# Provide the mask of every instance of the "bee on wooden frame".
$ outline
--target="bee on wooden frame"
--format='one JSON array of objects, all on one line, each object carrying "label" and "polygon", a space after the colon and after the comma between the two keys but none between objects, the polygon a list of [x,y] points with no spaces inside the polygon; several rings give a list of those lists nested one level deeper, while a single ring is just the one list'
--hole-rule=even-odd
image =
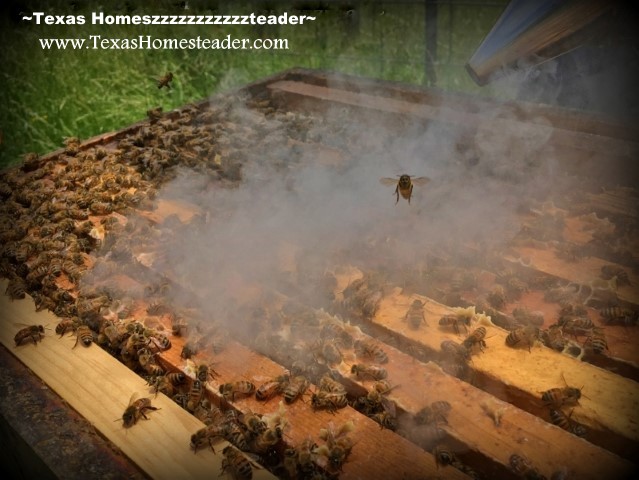
[{"label": "bee on wooden frame", "polygon": [[158,410],[160,409],[157,407],[152,407],[150,398],[136,398],[138,393],[134,393],[131,398],[127,407],[122,415],[123,427],[128,428],[136,424],[140,418],[148,419],[146,412]]}]

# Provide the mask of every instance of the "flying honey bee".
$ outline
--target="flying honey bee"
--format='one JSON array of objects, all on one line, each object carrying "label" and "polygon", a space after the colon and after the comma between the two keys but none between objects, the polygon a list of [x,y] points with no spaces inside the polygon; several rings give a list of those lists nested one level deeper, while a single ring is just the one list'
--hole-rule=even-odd
[{"label": "flying honey bee", "polygon": [[131,398],[127,407],[122,416],[123,425],[126,429],[132,426],[141,418],[148,419],[145,412],[159,410],[159,408],[151,406],[151,400],[145,397],[136,399],[137,394],[135,392]]},{"label": "flying honey bee", "polygon": [[37,346],[37,342],[41,341],[44,336],[44,326],[40,325],[34,325],[23,328],[17,332],[14,338],[15,345],[18,346],[23,344],[27,342],[32,342]]},{"label": "flying honey bee", "polygon": [[379,180],[383,185],[396,185],[395,193],[396,195],[396,204],[398,203],[400,195],[410,203],[414,185],[426,185],[431,179],[427,177],[412,177],[406,174],[399,175],[399,180],[392,178],[385,177]]},{"label": "flying honey bee", "polygon": [[166,86],[169,91],[171,88],[171,83],[173,79],[173,74],[169,70],[164,76],[159,79],[157,83],[158,89],[161,89]]}]

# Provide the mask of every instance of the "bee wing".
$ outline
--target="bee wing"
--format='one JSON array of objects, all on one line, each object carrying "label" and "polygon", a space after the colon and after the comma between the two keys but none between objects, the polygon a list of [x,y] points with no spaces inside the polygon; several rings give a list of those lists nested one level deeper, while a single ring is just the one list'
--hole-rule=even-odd
[{"label": "bee wing", "polygon": [[381,402],[383,407],[386,412],[393,416],[396,416],[396,406],[395,402],[384,397],[382,397]]},{"label": "bee wing", "polygon": [[415,178],[411,178],[412,183],[416,185],[424,185],[430,182],[432,180],[428,177],[413,177]]},{"label": "bee wing", "polygon": [[133,393],[130,398],[128,404],[128,406],[131,406],[140,396],[139,392],[133,392]]},{"label": "bee wing", "polygon": [[396,178],[394,178],[385,177],[380,179],[380,183],[381,183],[384,185],[390,186],[393,185],[397,185],[398,180]]}]

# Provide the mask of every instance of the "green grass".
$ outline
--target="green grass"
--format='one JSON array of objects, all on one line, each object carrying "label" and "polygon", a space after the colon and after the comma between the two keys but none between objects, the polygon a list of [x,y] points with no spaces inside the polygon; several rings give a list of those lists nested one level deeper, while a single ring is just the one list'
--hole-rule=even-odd
[{"label": "green grass", "polygon": [[[161,105],[166,111],[296,66],[339,71],[351,74],[421,85],[430,84],[424,73],[424,3],[395,5],[377,2],[361,3],[356,9],[359,23],[352,21],[353,16],[333,2],[324,10],[297,12],[291,2],[270,2],[273,13],[315,13],[319,20],[308,25],[265,27],[260,31],[257,27],[238,25],[214,26],[83,26],[36,25],[15,21],[4,15],[0,20],[0,41],[2,45],[0,92],[0,129],[2,133],[0,148],[0,167],[19,162],[25,152],[47,153],[59,147],[66,136],[77,136],[84,139],[101,133],[120,129],[145,117],[147,109]],[[495,94],[490,89],[477,87],[462,67],[502,11],[499,6],[440,5],[438,13],[438,48],[440,63],[436,65],[437,88],[487,95]],[[122,38],[143,35],[172,38],[223,38],[228,34],[240,38],[288,38],[288,51],[178,50],[41,50],[38,38],[81,38],[91,34]],[[104,9],[106,14],[182,13],[172,1],[158,2],[130,1]],[[190,2],[190,13],[237,13],[264,12],[261,4],[225,3],[215,11],[202,7],[207,2]],[[73,11],[68,2],[60,1],[57,7],[50,7],[51,13],[84,15],[88,19],[98,3],[78,1]],[[172,90],[157,90],[155,80],[169,70],[175,74]],[[43,10],[36,1],[25,12]]]}]

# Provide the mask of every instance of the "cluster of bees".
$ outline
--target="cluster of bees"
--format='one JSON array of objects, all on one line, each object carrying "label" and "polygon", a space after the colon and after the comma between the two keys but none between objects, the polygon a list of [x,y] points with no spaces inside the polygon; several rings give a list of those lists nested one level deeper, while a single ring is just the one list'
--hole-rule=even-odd
[{"label": "cluster of bees", "polygon": [[584,437],[587,433],[586,427],[579,423],[571,419],[572,411],[566,415],[564,408],[577,406],[582,394],[580,388],[573,387],[566,385],[567,386],[553,388],[542,393],[541,400],[548,409],[551,422],[577,436]]}]

